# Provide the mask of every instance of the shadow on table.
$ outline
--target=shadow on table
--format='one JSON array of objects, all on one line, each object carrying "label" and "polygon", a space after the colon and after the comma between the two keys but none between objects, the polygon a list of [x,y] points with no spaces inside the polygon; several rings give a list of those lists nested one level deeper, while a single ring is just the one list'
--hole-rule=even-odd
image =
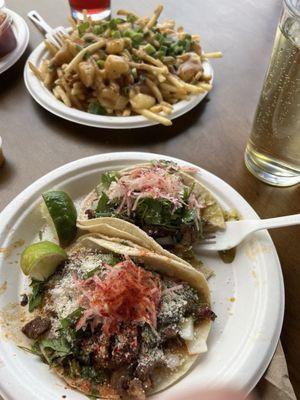
[{"label": "shadow on table", "polygon": [[0,166],[0,187],[5,184],[13,178],[15,174],[15,169],[13,165],[10,161],[6,160],[5,160],[3,165]]},{"label": "shadow on table", "polygon": [[28,47],[20,59],[12,66],[7,70],[1,74],[0,75],[0,91],[1,95],[6,93],[4,92],[8,91],[11,91],[15,89],[20,82],[20,81],[23,82],[23,74],[25,63],[31,51],[32,50]]},{"label": "shadow on table", "polygon": [[145,145],[167,141],[172,138],[185,132],[190,126],[195,124],[204,111],[209,99],[206,98],[196,107],[184,115],[174,120],[174,124],[169,127],[159,125],[136,129],[115,130],[89,127],[77,124],[67,121],[48,112],[41,107],[32,100],[33,105],[36,111],[47,125],[55,132],[61,134],[75,137],[79,141],[87,141],[97,143],[101,142],[111,146],[122,146]]}]

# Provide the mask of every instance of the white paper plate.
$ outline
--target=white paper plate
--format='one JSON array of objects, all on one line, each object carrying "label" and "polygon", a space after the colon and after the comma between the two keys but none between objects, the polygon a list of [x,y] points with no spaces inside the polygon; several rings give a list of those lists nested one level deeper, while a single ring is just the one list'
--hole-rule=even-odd
[{"label": "white paper plate", "polygon": [[[27,61],[24,71],[24,78],[27,89],[33,98],[43,107],[52,113],[65,119],[79,124],[101,128],[118,129],[124,129],[139,128],[159,124],[156,122],[150,121],[141,116],[118,117],[116,116],[103,116],[95,115],[72,108],[66,106],[53,95],[31,71]],[[169,118],[174,119],[184,114],[189,111],[201,102],[207,94],[207,92],[197,96],[192,96],[190,100],[184,100],[174,105],[172,114]],[[27,60],[38,66],[44,58],[48,57],[48,51],[42,42],[31,54]],[[203,65],[205,72],[213,76],[213,70],[210,62],[205,62]],[[212,77],[211,83],[214,81]]]},{"label": "white paper plate", "polygon": [[[238,248],[237,255],[232,264],[225,264],[215,255],[201,257],[214,271],[216,275],[209,282],[212,294],[213,308],[218,317],[214,323],[208,342],[209,352],[200,358],[190,373],[173,386],[155,397],[155,399],[164,400],[168,395],[183,394],[176,398],[184,398],[185,391],[193,386],[206,387],[224,384],[250,391],[257,383],[270,361],[278,341],[282,325],[284,306],[284,289],[280,264],[272,240],[267,232],[259,232]],[[41,201],[41,193],[52,188],[59,188],[67,191],[77,202],[97,184],[101,172],[152,159],[164,159],[173,160],[183,165],[194,166],[183,161],[155,154],[143,153],[111,153],[81,159],[54,170],[31,185],[13,200],[0,215],[0,248],[10,247],[12,253],[8,256],[0,253],[0,288],[6,280],[7,288],[0,296],[0,310],[11,302],[19,302],[25,280],[18,267],[19,254],[25,246],[37,239],[37,233],[43,226],[38,205]],[[3,339],[5,329],[0,327],[0,391],[6,400],[49,400],[58,399],[65,394],[69,400],[86,399],[83,395],[70,389],[66,390],[65,384],[36,357],[17,348],[14,343]],[[253,209],[236,191],[223,181],[207,171],[200,169],[198,177],[216,196],[226,209],[236,208],[244,218],[259,218]],[[12,245],[21,239],[25,241],[24,246],[16,248]]]},{"label": "white paper plate", "polygon": [[12,27],[17,41],[17,47],[10,53],[0,59],[0,74],[8,69],[17,62],[24,52],[27,47],[29,40],[29,30],[27,25],[24,19],[16,13],[4,7],[3,11],[12,17],[13,21]]}]

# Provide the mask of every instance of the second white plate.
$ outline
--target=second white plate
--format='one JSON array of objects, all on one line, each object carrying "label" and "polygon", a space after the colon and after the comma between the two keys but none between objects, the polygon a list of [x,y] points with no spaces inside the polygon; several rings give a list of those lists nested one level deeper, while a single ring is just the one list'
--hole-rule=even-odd
[{"label": "second white plate", "polygon": [[[117,117],[119,116],[104,116],[92,114],[68,107],[62,102],[56,99],[55,97],[31,71],[27,61],[24,71],[24,80],[27,89],[33,98],[43,107],[52,113],[62,118],[79,124],[101,128],[118,129],[126,129],[139,128],[159,124],[156,122],[150,121],[141,116]],[[189,111],[201,102],[207,94],[207,92],[197,96],[192,96],[190,100],[184,100],[174,105],[173,113],[169,116],[172,120],[184,114]],[[48,58],[48,52],[42,42],[31,54],[28,59],[35,65],[39,66],[44,58]],[[205,73],[212,76],[211,84],[213,81],[213,70],[210,62],[205,62],[203,65]]]}]

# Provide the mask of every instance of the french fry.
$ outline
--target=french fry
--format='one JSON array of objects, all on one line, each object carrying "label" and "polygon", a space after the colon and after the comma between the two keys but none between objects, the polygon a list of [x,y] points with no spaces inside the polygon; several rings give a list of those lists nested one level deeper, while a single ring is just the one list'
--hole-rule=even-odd
[{"label": "french fry", "polygon": [[76,29],[76,24],[73,18],[69,16],[68,19],[68,21],[70,25],[73,29]]},{"label": "french fry", "polygon": [[41,74],[42,78],[43,82],[45,78],[45,77],[48,72],[49,62],[49,60],[44,59],[41,64],[39,70]]},{"label": "french fry", "polygon": [[58,52],[58,48],[51,43],[47,40],[44,40],[44,42],[45,46],[52,56],[56,56],[54,55]]},{"label": "french fry", "polygon": [[174,77],[176,76],[172,74],[168,74],[166,77],[167,81],[169,82],[178,88],[182,88],[183,89],[185,87],[184,82],[177,77]]},{"label": "french fry", "polygon": [[171,103],[170,105],[168,102],[164,101],[160,104],[166,107],[168,107],[172,109]]},{"label": "french fry", "polygon": [[52,83],[54,80],[54,76],[53,71],[49,72],[47,72],[44,78],[43,82],[46,87],[50,87]]},{"label": "french fry", "polygon": [[172,122],[167,118],[155,113],[151,111],[146,109],[141,109],[143,110],[133,110],[139,114],[143,115],[146,118],[153,121],[158,122],[166,126],[171,126],[172,124]]},{"label": "french fry", "polygon": [[166,77],[165,76],[161,74],[157,74],[157,76],[156,76],[159,82],[161,83],[166,81]]},{"label": "french fry", "polygon": [[146,26],[149,30],[150,29],[155,25],[156,25],[158,19],[160,15],[163,10],[163,6],[161,5],[160,5],[155,9],[154,14],[150,20],[147,24]]},{"label": "french fry", "polygon": [[198,94],[207,92],[208,91],[200,86],[192,85],[193,84],[184,83],[184,87],[188,90],[187,91],[193,94]]},{"label": "french fry", "polygon": [[209,91],[212,89],[212,85],[207,83],[199,83],[198,86],[202,88],[206,91],[208,92]]},{"label": "french fry", "polygon": [[151,111],[155,113],[158,113],[164,110],[163,109],[163,108],[161,104],[158,104],[153,106],[150,108],[150,112]]},{"label": "french fry", "polygon": [[131,111],[130,108],[125,108],[122,113],[123,114],[121,115],[126,117],[131,115]]},{"label": "french fry", "polygon": [[163,97],[159,89],[155,83],[154,85],[154,83],[151,79],[147,78],[146,77],[145,82],[159,103],[161,103],[163,101]]},{"label": "french fry", "polygon": [[66,75],[76,69],[78,65],[82,60],[87,53],[91,53],[105,46],[106,42],[105,39],[101,38],[98,42],[92,44],[81,50],[73,59],[68,65],[65,70]]},{"label": "french fry", "polygon": [[129,64],[131,67],[143,70],[157,74],[163,74],[168,73],[168,70],[164,69],[167,67],[159,67],[153,66],[145,63],[141,63],[131,62]]},{"label": "french fry", "polygon": [[161,89],[170,93],[176,93],[184,95],[187,94],[187,90],[183,87],[174,86],[167,83],[161,83],[160,86]]},{"label": "french fry", "polygon": [[164,27],[174,30],[175,26],[175,21],[174,19],[168,19],[170,20],[165,20],[162,22],[162,26],[164,29]]},{"label": "french fry", "polygon": [[156,59],[147,54],[146,52],[141,50],[139,51],[138,51],[135,49],[132,50],[134,54],[140,57],[144,60],[155,66],[163,68],[165,67],[163,63],[158,59]]},{"label": "french fry", "polygon": [[56,86],[53,90],[53,92],[56,98],[61,99],[66,106],[71,107],[72,105],[70,100],[66,93],[62,88],[61,86]]},{"label": "french fry", "polygon": [[132,12],[127,11],[129,10],[120,9],[117,11],[117,15],[125,16],[132,15],[136,18],[139,19],[141,18],[136,14]]},{"label": "french fry", "polygon": [[160,104],[158,105],[156,105],[150,108],[150,111],[155,112],[153,113],[158,113],[163,112],[168,115],[172,113],[172,108],[167,107]]},{"label": "french fry", "polygon": [[72,95],[71,87],[70,86],[65,78],[63,73],[62,70],[58,70],[58,75],[60,78],[60,83],[68,96],[72,104],[72,105],[81,110],[83,110],[83,107],[79,100],[76,96]]},{"label": "french fry", "polygon": [[203,74],[203,71],[199,71],[195,76],[194,79],[196,80],[200,80],[198,79],[202,78]]},{"label": "french fry", "polygon": [[29,66],[31,70],[37,78],[41,81],[43,81],[43,78],[41,73],[39,69],[30,61],[28,61]]},{"label": "french fry", "polygon": [[163,110],[165,114],[170,115],[172,113],[173,109],[163,106]]},{"label": "french fry", "polygon": [[88,14],[86,9],[84,9],[82,10],[83,18],[83,22],[88,22]]},{"label": "french fry", "polygon": [[201,57],[205,59],[214,58],[222,58],[223,56],[222,52],[212,52],[208,53],[202,53]]},{"label": "french fry", "polygon": [[66,40],[67,47],[70,52],[73,56],[74,58],[78,53],[78,51],[76,47],[76,43],[75,45],[74,42],[72,42],[68,37]]}]

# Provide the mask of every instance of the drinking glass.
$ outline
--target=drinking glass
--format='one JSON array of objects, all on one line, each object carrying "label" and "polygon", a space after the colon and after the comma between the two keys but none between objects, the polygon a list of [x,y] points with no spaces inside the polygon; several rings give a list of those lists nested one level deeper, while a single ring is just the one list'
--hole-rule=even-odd
[{"label": "drinking glass", "polygon": [[71,8],[72,17],[78,20],[83,20],[84,16],[82,10],[86,10],[88,15],[90,16],[92,20],[100,20],[109,17],[111,13],[110,6],[110,0],[68,0]]},{"label": "drinking glass", "polygon": [[300,0],[283,0],[283,9],[279,24],[277,29],[273,51],[254,119],[252,130],[245,153],[245,163],[251,173],[264,182],[277,186],[290,186],[300,182]]}]

